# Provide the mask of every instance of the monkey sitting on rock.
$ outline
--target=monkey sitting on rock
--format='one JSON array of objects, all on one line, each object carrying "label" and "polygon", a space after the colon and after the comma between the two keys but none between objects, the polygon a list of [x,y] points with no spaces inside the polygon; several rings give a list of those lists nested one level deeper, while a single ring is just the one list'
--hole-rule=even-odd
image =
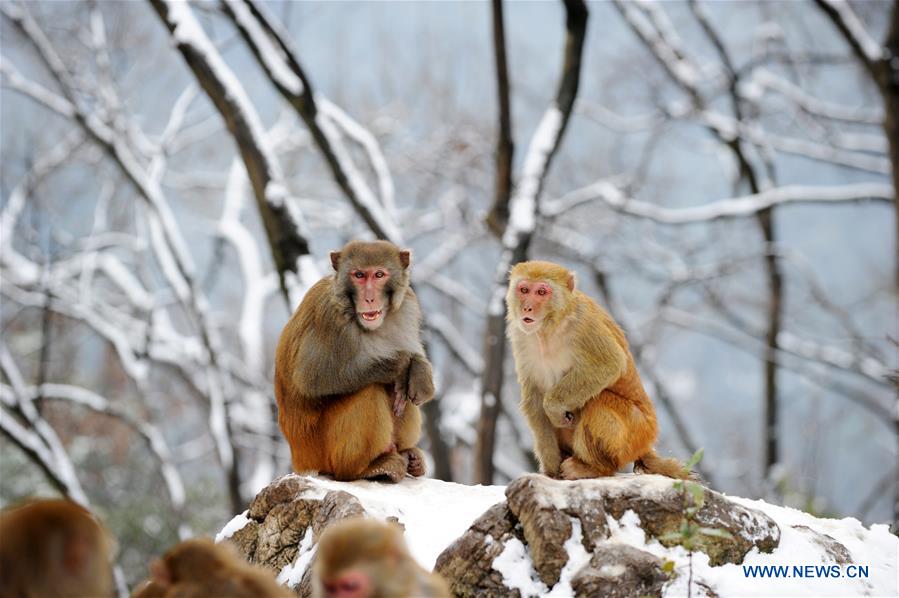
[{"label": "monkey sitting on rock", "polygon": [[654,450],[658,429],[654,407],[644,389],[623,332],[610,316],[589,297],[576,289],[574,275],[562,266],[549,262],[531,261],[517,264],[512,268],[506,297],[508,330],[522,394],[521,406],[534,436],[536,455],[543,474],[570,480],[613,475],[626,464],[633,462],[635,472],[655,473],[681,479],[689,476],[678,460],[659,457]]},{"label": "monkey sitting on rock", "polygon": [[420,405],[434,397],[431,363],[426,359],[420,337],[421,308],[409,282],[410,252],[385,241],[366,242],[354,241],[330,255],[334,273],[313,285],[282,332],[276,351],[274,384],[280,427],[290,447],[294,471],[326,473],[341,481],[384,477],[396,483],[407,474],[420,477],[425,472],[424,454],[415,446],[420,436],[421,422]]}]

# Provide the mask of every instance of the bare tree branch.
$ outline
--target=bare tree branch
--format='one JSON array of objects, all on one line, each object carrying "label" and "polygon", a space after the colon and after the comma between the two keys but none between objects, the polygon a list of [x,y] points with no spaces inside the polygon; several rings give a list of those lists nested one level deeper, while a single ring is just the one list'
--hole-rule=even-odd
[{"label": "bare tree branch", "polygon": [[581,0],[564,0],[566,16],[566,35],[562,69],[555,99],[545,112],[529,144],[521,174],[510,204],[508,223],[502,235],[503,251],[495,272],[490,295],[485,333],[485,363],[482,384],[482,402],[475,453],[475,480],[483,485],[492,483],[494,471],[493,457],[496,441],[495,435],[497,419],[500,413],[506,349],[504,295],[510,266],[524,260],[537,223],[537,205],[550,164],[559,147],[571,114],[579,86],[581,62],[588,15],[586,4]]},{"label": "bare tree branch", "polygon": [[503,17],[503,0],[491,0],[492,10],[493,39],[496,73],[498,104],[498,121],[499,125],[496,152],[496,174],[493,206],[489,212],[486,220],[489,228],[496,234],[501,237],[507,225],[509,216],[509,203],[512,192],[512,173],[514,150],[512,131],[510,96],[506,52],[505,29]]},{"label": "bare tree branch", "polygon": [[295,305],[300,297],[300,293],[289,294],[290,282],[287,277],[292,274],[300,279],[292,283],[306,289],[318,279],[318,273],[311,259],[306,225],[289,196],[277,159],[266,146],[259,118],[237,79],[219,55],[186,3],[173,3],[166,0],[151,0],[152,5],[173,36],[179,50],[198,81],[223,117],[233,138],[237,144],[248,173],[281,283],[281,288],[288,305]]}]

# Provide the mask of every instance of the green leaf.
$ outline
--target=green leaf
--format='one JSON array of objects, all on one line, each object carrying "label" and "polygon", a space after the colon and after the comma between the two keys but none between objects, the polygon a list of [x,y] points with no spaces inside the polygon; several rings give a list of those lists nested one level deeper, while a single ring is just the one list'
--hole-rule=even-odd
[{"label": "green leaf", "polygon": [[700,462],[703,457],[704,453],[704,449],[700,448],[694,453],[684,466],[684,470],[688,472],[698,463]]},{"label": "green leaf", "polygon": [[711,528],[703,527],[699,527],[698,532],[706,536],[716,537],[720,538],[729,539],[733,539],[732,534],[726,530],[722,529]]},{"label": "green leaf", "polygon": [[683,535],[679,532],[670,532],[657,537],[661,541],[680,541],[683,539]]},{"label": "green leaf", "polygon": [[693,499],[693,503],[697,508],[701,508],[704,503],[704,497],[705,489],[698,484],[692,482],[686,483],[686,488],[690,493]]},{"label": "green leaf", "polygon": [[675,568],[675,562],[670,560],[666,560],[663,565],[662,568],[663,571],[669,574],[673,573]]}]

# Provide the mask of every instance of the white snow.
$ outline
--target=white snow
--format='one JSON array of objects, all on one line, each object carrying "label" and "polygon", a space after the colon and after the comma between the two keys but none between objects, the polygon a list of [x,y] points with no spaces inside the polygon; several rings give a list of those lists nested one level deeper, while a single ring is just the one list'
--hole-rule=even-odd
[{"label": "white snow", "polygon": [[301,581],[306,569],[309,565],[317,550],[317,545],[312,547],[313,535],[312,527],[309,526],[306,531],[298,549],[297,557],[294,563],[285,566],[277,576],[278,583],[287,585],[292,588],[297,586]]},{"label": "white snow", "polygon": [[878,42],[873,39],[863,24],[850,5],[846,0],[823,0],[828,4],[836,11],[852,37],[861,49],[868,61],[873,63],[881,59],[885,51]]},{"label": "white snow", "polygon": [[281,48],[276,46],[271,38],[262,28],[245,4],[240,0],[224,0],[234,15],[237,23],[252,40],[253,45],[258,49],[261,61],[273,80],[280,86],[295,96],[300,95],[304,89],[299,77],[295,74],[287,63],[287,57]]},{"label": "white snow", "polygon": [[248,515],[249,510],[245,510],[244,512],[233,517],[215,537],[215,542],[220,542],[233,536],[233,534],[246,526],[251,521]]},{"label": "white snow", "polygon": [[668,208],[649,202],[626,197],[618,188],[604,180],[594,186],[595,197],[603,201],[615,209],[630,215],[649,219],[663,224],[682,225],[719,219],[751,216],[768,207],[793,203],[831,203],[865,201],[892,201],[893,187],[886,183],[855,183],[828,186],[806,185],[792,185],[772,188],[760,193],[714,201],[698,206],[682,208]]},{"label": "white snow", "polygon": [[518,185],[509,205],[510,215],[508,225],[503,242],[505,249],[515,247],[519,234],[532,232],[536,225],[537,202],[543,179],[546,175],[548,163],[554,148],[558,143],[564,116],[557,105],[553,102],[545,112],[530,142]]},{"label": "white snow", "polygon": [[491,506],[505,499],[503,486],[467,486],[430,479],[407,479],[398,484],[392,485],[376,482],[360,481],[345,483],[319,478],[309,478],[319,487],[330,490],[343,490],[357,497],[370,515],[380,518],[395,517],[405,526],[405,539],[412,553],[422,566],[430,570],[441,552],[466,531],[471,524]]},{"label": "white snow", "polygon": [[[742,564],[711,567],[707,556],[699,551],[693,554],[693,593],[698,594],[697,581],[706,584],[721,596],[848,596],[852,595],[897,596],[899,539],[889,533],[886,525],[874,525],[869,529],[854,519],[822,519],[791,508],[774,506],[763,501],[729,497],[738,504],[765,512],[777,522],[781,530],[781,544],[772,554],[750,551]],[[347,483],[309,477],[322,496],[326,490],[344,490],[356,496],[370,515],[378,518],[397,517],[404,526],[406,540],[412,553],[422,566],[432,570],[437,556],[468,529],[472,522],[492,505],[505,499],[503,486],[467,486],[428,479],[407,479],[396,485],[362,481]],[[526,546],[514,538],[507,540],[492,565],[510,587],[518,588],[523,596],[572,596],[571,580],[591,557],[583,548],[580,521],[572,517],[572,534],[564,545],[570,559],[563,569],[558,584],[548,589],[537,576]],[[666,596],[686,596],[689,553],[681,547],[667,548],[654,539],[647,539],[636,513],[629,510],[619,520],[609,517],[610,541],[629,545],[674,563],[678,577],[663,589]],[[842,577],[754,577],[745,575],[743,566],[762,565],[797,567],[834,564],[812,534],[792,526],[805,526],[816,532],[829,535],[848,549],[852,565],[868,566],[868,578],[846,578],[847,568],[841,568]],[[600,481],[607,492],[622,491],[639,486],[641,493],[650,497],[669,489],[672,481],[656,476],[621,475]],[[307,532],[296,561],[282,570],[278,580],[295,585],[301,578],[315,550]],[[247,523],[245,514],[234,518],[216,539],[226,537]],[[609,565],[599,569],[603,576],[614,577],[623,573],[620,567]],[[551,493],[549,500],[556,504],[564,493]],[[552,482],[549,489],[556,485],[562,488],[565,482]]]},{"label": "white snow", "polygon": [[492,564],[493,568],[502,574],[503,583],[510,588],[518,589],[522,597],[539,596],[546,594],[547,590],[546,586],[538,577],[527,549],[521,541],[513,537],[506,542],[503,550],[494,560]]},{"label": "white snow", "polygon": [[563,546],[570,557],[560,573],[560,579],[546,595],[558,598],[575,595],[571,585],[571,581],[575,574],[583,567],[589,563],[591,556],[586,550],[582,544],[583,534],[580,520],[576,518],[570,518],[572,526],[572,534]]}]

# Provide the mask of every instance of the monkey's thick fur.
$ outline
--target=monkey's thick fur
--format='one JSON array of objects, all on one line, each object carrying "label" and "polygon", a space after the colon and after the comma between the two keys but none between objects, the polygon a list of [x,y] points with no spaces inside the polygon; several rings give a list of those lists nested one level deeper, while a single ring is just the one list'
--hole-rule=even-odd
[{"label": "monkey's thick fur", "polygon": [[[277,347],[274,384],[279,413],[279,425],[290,446],[294,471],[330,473],[338,480],[383,477],[396,482],[407,474],[424,474],[424,455],[415,446],[420,436],[421,416],[418,405],[433,397],[432,373],[420,340],[421,313],[416,296],[409,286],[409,255],[388,242],[353,242],[331,256],[336,273],[317,282],[308,292],[283,331]],[[358,298],[348,279],[354,268],[378,267],[390,272],[383,287],[384,321],[376,330],[366,330],[356,322]],[[401,402],[400,414],[394,409],[397,394],[410,400]]]},{"label": "monkey's thick fur", "polygon": [[291,598],[295,595],[285,587],[278,584],[273,571],[247,563],[227,541],[217,544],[208,538],[193,538],[179,543],[167,551],[164,556],[150,564],[151,577],[135,590],[132,598],[206,598],[217,597],[240,598]]},{"label": "monkey's thick fur", "polygon": [[429,572],[416,562],[409,552],[400,529],[397,525],[368,519],[357,518],[342,521],[326,528],[320,540],[313,569],[313,598],[327,598],[332,594],[328,590],[328,586],[339,585],[341,580],[351,577],[355,580],[357,592],[351,595],[378,597],[450,598],[451,594],[445,581],[437,574]]},{"label": "monkey's thick fur", "polygon": [[32,499],[20,505],[4,509],[0,514],[0,596],[25,598],[51,596],[62,598],[76,598],[84,596],[107,598],[114,596],[113,578],[110,563],[113,541],[105,529],[90,511],[68,499]]},{"label": "monkey's thick fur", "polygon": [[[522,392],[521,407],[534,434],[535,452],[544,474],[572,479],[612,475],[627,464],[633,462],[635,470],[678,478],[688,477],[681,463],[674,459],[659,457],[654,450],[658,429],[654,407],[645,391],[623,332],[610,316],[588,296],[574,288],[574,275],[563,267],[549,262],[532,261],[518,264],[511,271],[507,298],[509,327],[508,331]],[[525,314],[539,318],[536,329],[526,330],[522,320]],[[546,298],[538,298],[529,293],[528,284],[549,284],[540,289]]]}]

